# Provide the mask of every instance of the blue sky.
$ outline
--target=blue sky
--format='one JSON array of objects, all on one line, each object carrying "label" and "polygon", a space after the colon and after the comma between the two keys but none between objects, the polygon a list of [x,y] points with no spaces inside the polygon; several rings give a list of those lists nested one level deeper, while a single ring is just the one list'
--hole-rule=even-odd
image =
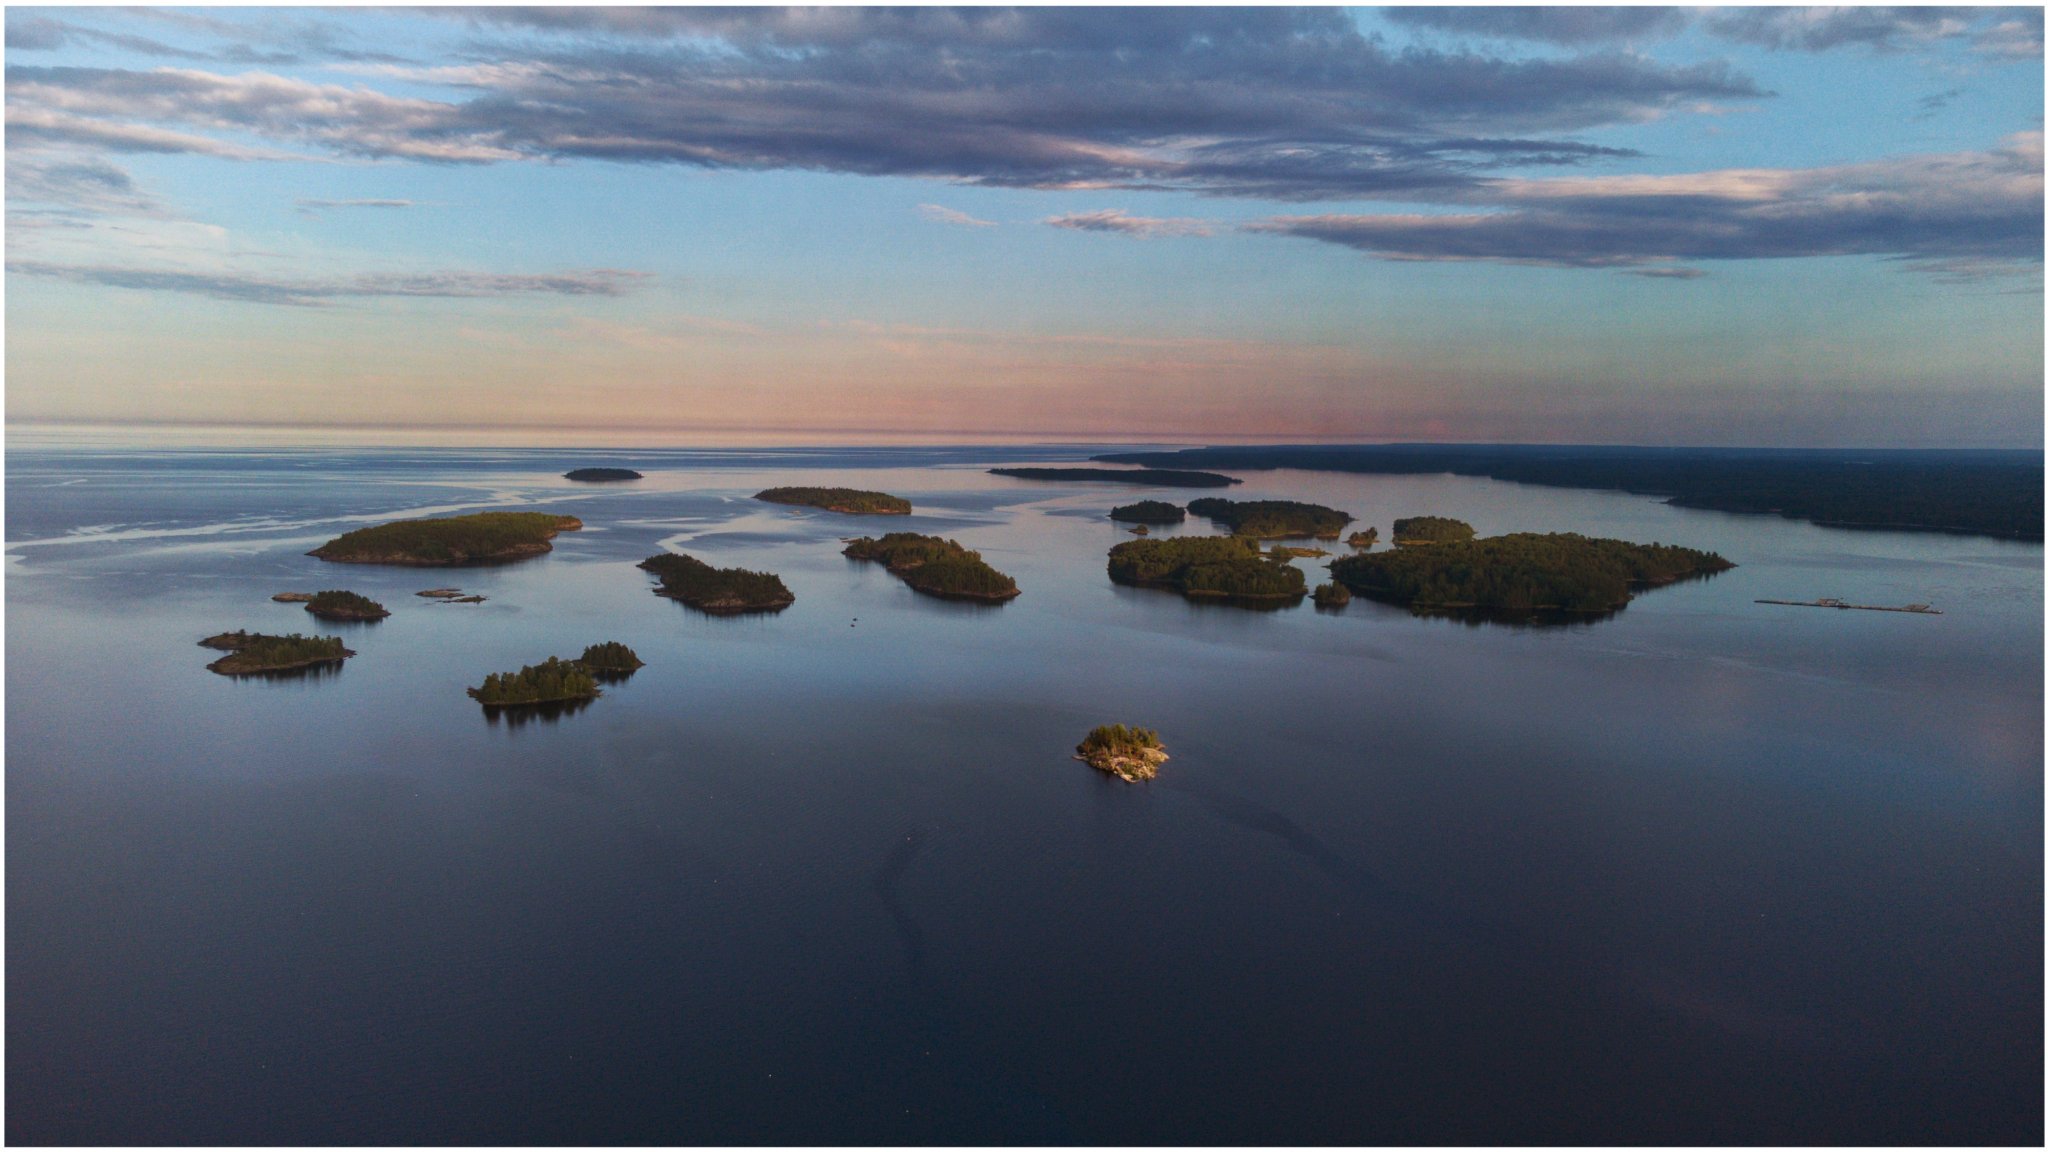
[{"label": "blue sky", "polygon": [[1598,9],[345,10],[17,8],[8,10],[8,421],[451,429],[626,443],[749,439],[1464,440],[1741,444],[2040,445],[2042,424],[2042,66],[2040,9]]}]

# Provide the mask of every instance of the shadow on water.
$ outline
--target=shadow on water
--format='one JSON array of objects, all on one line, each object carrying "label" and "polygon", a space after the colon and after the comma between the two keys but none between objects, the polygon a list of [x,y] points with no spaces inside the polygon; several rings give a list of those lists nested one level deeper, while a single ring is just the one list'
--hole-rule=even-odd
[{"label": "shadow on water", "polygon": [[482,710],[487,721],[494,727],[502,723],[511,730],[518,730],[531,724],[554,725],[565,717],[576,715],[590,706],[590,700],[569,700],[519,706],[484,706]]},{"label": "shadow on water", "polygon": [[922,967],[924,943],[922,931],[901,903],[898,888],[905,873],[928,842],[928,836],[920,829],[913,828],[892,845],[872,881],[872,886],[888,911],[898,937],[904,944],[907,964],[914,974]]}]

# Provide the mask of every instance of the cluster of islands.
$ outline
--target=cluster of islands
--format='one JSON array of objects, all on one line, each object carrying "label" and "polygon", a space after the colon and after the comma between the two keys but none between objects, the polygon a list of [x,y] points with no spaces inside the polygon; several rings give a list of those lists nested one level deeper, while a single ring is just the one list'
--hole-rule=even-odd
[{"label": "cluster of islands", "polygon": [[[1439,516],[1412,516],[1391,521],[1392,548],[1379,551],[1377,527],[1345,533],[1356,519],[1344,511],[1308,502],[1205,497],[1181,505],[1157,499],[1113,507],[1108,518],[1142,533],[1201,517],[1221,530],[1216,534],[1153,536],[1119,542],[1108,550],[1107,575],[1114,584],[1167,590],[1193,600],[1253,607],[1287,606],[1310,596],[1320,609],[1340,609],[1356,595],[1426,613],[1472,614],[1542,623],[1614,612],[1642,590],[1718,573],[1734,566],[1718,554],[1660,543],[1646,545],[1569,533],[1516,533],[1480,538],[1466,522]],[[513,562],[548,553],[557,534],[584,527],[577,517],[537,512],[486,512],[392,522],[345,533],[308,554],[332,563],[451,568]],[[842,554],[854,561],[878,563],[920,595],[1001,604],[1021,594],[1016,581],[955,540],[912,531],[846,539]],[[487,712],[584,704],[603,694],[602,683],[629,677],[643,662],[626,644],[607,640],[570,659],[551,657],[512,671],[492,673],[467,691]],[[715,566],[693,556],[665,551],[638,563],[656,582],[653,592],[708,614],[778,612],[796,601],[779,574]],[[337,665],[356,654],[335,637],[235,632],[208,637],[201,645],[228,653],[207,667],[225,676],[270,675]],[[1126,781],[1150,780],[1167,757],[1156,732],[1117,724],[1094,729],[1076,749],[1077,758]],[[846,515],[910,515],[911,501],[882,492],[832,487],[782,487],[756,493],[756,500]],[[1032,480],[1113,479],[1196,487],[1227,487],[1232,478],[1131,469],[997,469],[1000,474]],[[352,591],[275,594],[326,620],[370,622],[391,615],[386,607]],[[1311,590],[1295,558],[1328,555],[1326,549],[1271,541],[1341,539],[1352,552],[1329,562],[1330,579]],[[604,483],[640,478],[626,469],[578,469],[568,479]],[[447,586],[417,593],[438,603],[477,603],[484,599]]]}]

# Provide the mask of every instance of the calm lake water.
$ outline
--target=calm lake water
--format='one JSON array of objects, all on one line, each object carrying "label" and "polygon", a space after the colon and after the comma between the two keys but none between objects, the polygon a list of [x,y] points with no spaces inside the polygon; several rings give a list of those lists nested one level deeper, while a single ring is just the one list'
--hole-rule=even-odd
[{"label": "calm lake water", "polygon": [[[740,452],[15,451],[6,454],[6,1136],[13,1143],[1148,1143],[1821,1142],[2039,1143],[2043,1133],[2043,550],[1970,537],[1851,532],[1475,478],[1254,473],[1230,497],[1316,500],[1386,530],[1397,515],[1456,515],[1483,533],[1560,530],[1717,549],[1740,568],[1645,594],[1613,619],[1566,628],[1465,625],[1371,603],[1253,613],[1108,582],[1112,504],[1202,493],[1004,480],[985,466],[1083,454],[1009,449]],[[581,516],[549,556],[506,567],[438,571],[323,564],[303,553],[343,530],[393,518],[508,506]],[[463,692],[486,673],[623,640],[648,666],[575,716],[494,723]],[[1023,596],[999,608],[936,601],[839,554],[841,538],[891,529],[951,535],[1018,579]],[[636,562],[663,548],[781,574],[798,599],[780,615],[714,619],[653,595]],[[334,675],[272,682],[212,676],[200,637],[231,629],[338,632],[359,654]],[[1156,782],[1129,786],[1069,759],[1088,727],[1115,720],[1159,728],[1173,756]],[[749,494],[775,484],[849,484],[910,497],[916,516],[875,520],[758,504]],[[394,615],[375,625],[324,625],[271,593],[337,587],[378,598]],[[1937,605],[1941,617],[1769,607],[1755,598]],[[558,473],[600,463],[648,473],[633,486],[572,485]],[[449,584],[489,597],[482,605],[436,605],[412,593]]]}]

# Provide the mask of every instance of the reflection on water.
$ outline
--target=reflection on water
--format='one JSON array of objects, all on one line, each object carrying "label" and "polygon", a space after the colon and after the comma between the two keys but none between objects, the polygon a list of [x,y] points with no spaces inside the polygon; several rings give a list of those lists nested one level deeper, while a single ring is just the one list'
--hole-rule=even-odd
[{"label": "reflection on water", "polygon": [[501,724],[515,730],[531,724],[554,725],[564,718],[580,714],[593,703],[589,698],[513,706],[482,706],[482,711],[487,721],[493,726]]},{"label": "reflection on water", "polygon": [[[1596,624],[1455,627],[1361,598],[1340,611],[1256,610],[1112,584],[1104,568],[1128,486],[1034,485],[981,471],[1020,454],[932,453],[9,453],[7,458],[7,1137],[15,1143],[940,1143],[2039,1143],[2042,1060],[2041,546],[1863,532],[1459,477],[1252,473],[1236,495],[1324,503],[1380,525],[1414,512],[1458,517],[1485,534],[1558,530],[1712,549],[1741,568],[1650,592]],[[335,583],[338,569],[303,554],[339,530],[427,509],[541,506],[583,518],[545,557],[461,574],[488,603],[457,613],[413,596],[434,579],[415,569],[349,567],[347,585],[393,610],[378,626],[342,629],[357,664],[226,683],[194,661],[193,641],[229,626],[279,633],[304,617],[270,593]],[[1016,579],[1024,594],[1002,606],[936,600],[839,553],[862,521],[761,510],[753,491],[835,483],[910,497],[903,529],[953,537]],[[723,566],[778,573],[797,601],[776,614],[714,617],[662,603],[636,565],[682,533]],[[590,703],[484,714],[465,692],[485,675],[610,639],[648,662]],[[1088,728],[1115,721],[1157,727],[1173,756],[1150,785],[1115,782],[1070,759]],[[1751,601],[1805,590],[1869,604],[1933,603],[1944,616],[1781,611]],[[572,487],[562,470],[618,462],[648,475],[629,487]]]}]

